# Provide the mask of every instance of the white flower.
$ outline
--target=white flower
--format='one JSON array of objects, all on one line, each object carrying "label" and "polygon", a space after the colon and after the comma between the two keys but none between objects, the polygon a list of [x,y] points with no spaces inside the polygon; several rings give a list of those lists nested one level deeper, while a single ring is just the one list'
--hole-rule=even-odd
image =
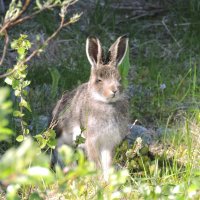
[{"label": "white flower", "polygon": [[163,90],[166,88],[166,84],[164,83],[162,84],[160,84],[160,89]]},{"label": "white flower", "polygon": [[140,192],[146,194],[146,195],[150,195],[151,191],[150,187],[146,184],[143,185],[139,188]]},{"label": "white flower", "polygon": [[194,199],[192,198],[196,195],[196,191],[189,191],[188,193],[188,197],[191,199]]},{"label": "white flower", "polygon": [[123,196],[122,195],[119,191],[116,191],[112,193],[111,198],[114,199],[119,199]]},{"label": "white flower", "polygon": [[173,194],[176,194],[180,192],[180,186],[178,185],[174,187],[172,191]]},{"label": "white flower", "polygon": [[168,198],[170,200],[175,200],[177,198],[173,195],[169,195]]},{"label": "white flower", "polygon": [[161,190],[162,191],[160,186],[156,186],[155,191],[156,194],[161,194]]},{"label": "white flower", "polygon": [[34,167],[30,167],[27,171],[29,175],[30,174],[32,176],[40,176],[44,177],[45,176],[49,176],[50,174],[50,170],[46,168],[38,166],[32,166]]}]

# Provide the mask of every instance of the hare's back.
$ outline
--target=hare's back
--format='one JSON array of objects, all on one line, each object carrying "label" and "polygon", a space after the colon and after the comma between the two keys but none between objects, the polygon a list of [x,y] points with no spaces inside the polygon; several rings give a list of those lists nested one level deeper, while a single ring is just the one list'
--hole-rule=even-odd
[{"label": "hare's back", "polygon": [[65,91],[60,100],[59,100],[54,108],[53,113],[53,115],[52,115],[54,119],[58,119],[58,117],[60,117],[65,114],[65,113],[71,106],[71,110],[75,105],[73,104],[77,104],[80,100],[81,101],[86,92],[87,85],[86,83],[81,85],[75,89],[71,91]]}]

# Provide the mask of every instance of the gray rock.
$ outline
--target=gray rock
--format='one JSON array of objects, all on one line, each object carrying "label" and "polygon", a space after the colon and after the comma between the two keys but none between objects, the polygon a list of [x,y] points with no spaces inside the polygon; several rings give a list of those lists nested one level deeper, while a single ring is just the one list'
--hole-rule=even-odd
[{"label": "gray rock", "polygon": [[134,143],[136,139],[136,138],[140,137],[144,143],[148,144],[148,145],[152,143],[153,139],[152,134],[152,130],[149,130],[142,126],[138,125],[130,125],[130,134],[125,137],[127,138],[125,138],[128,142],[129,145],[135,144]]}]

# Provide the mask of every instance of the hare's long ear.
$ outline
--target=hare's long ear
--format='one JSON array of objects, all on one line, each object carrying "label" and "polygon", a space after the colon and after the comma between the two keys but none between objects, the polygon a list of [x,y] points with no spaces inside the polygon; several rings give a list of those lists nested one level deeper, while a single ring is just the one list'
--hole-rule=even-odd
[{"label": "hare's long ear", "polygon": [[124,58],[128,47],[128,38],[125,34],[124,36],[119,37],[112,45],[109,50],[108,57],[108,62],[117,66],[120,65]]},{"label": "hare's long ear", "polygon": [[99,39],[95,37],[88,37],[86,41],[86,51],[87,57],[92,67],[96,67],[97,65],[98,64],[102,62],[102,49]]}]

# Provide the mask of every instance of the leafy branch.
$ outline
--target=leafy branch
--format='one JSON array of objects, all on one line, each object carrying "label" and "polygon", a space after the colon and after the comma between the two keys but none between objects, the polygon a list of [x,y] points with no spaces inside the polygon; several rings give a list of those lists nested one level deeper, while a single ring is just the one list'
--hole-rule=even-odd
[{"label": "leafy branch", "polygon": [[[40,0],[36,1],[36,7],[38,10],[29,15],[23,16],[27,10],[29,5],[30,5],[30,0],[25,0],[23,6],[22,5],[21,1],[17,1],[18,3],[17,2],[16,4],[16,0],[12,0],[11,4],[10,2],[10,7],[6,14],[2,24],[0,24],[0,37],[4,37],[4,46],[2,55],[0,59],[0,67],[3,63],[6,55],[7,49],[9,43],[9,39],[8,30],[12,27],[27,20],[32,18],[38,14],[48,9],[52,9],[56,7],[60,7],[60,23],[58,27],[51,36],[50,36],[45,40],[43,44],[34,50],[23,62],[23,64],[25,64],[29,61],[35,56],[43,50],[45,46],[47,46],[52,39],[57,36],[57,35],[61,30],[63,28],[78,21],[81,15],[82,14],[77,14],[72,17],[68,20],[66,21],[65,17],[69,6],[72,5],[78,1],[76,0],[65,0],[62,2],[59,0],[49,0],[43,4],[38,1]],[[0,75],[0,78],[4,78],[13,74],[16,70],[14,67],[13,69],[6,73]]]},{"label": "leafy branch", "polygon": [[[27,74],[27,62],[31,60],[35,56],[42,52],[52,39],[56,37],[61,30],[63,28],[75,22],[80,18],[81,14],[77,14],[72,17],[68,20],[64,19],[67,13],[67,8],[71,5],[78,1],[76,0],[66,0],[61,2],[60,0],[49,0],[42,4],[38,1],[36,1],[37,7],[39,10],[35,12],[31,15],[23,17],[23,13],[25,12],[29,5],[30,1],[26,0],[24,6],[20,6],[20,4],[16,4],[16,0],[13,0],[10,5],[10,9],[7,11],[4,22],[4,26],[1,26],[0,33],[3,31],[4,32],[5,40],[3,54],[0,63],[2,64],[5,57],[6,52],[9,42],[9,37],[7,33],[8,29],[19,22],[21,22],[25,19],[27,19],[46,9],[54,8],[56,6],[60,6],[60,23],[56,30],[39,46],[28,55],[28,50],[30,49],[31,45],[26,35],[21,34],[20,39],[14,40],[11,44],[11,48],[17,51],[18,55],[16,64],[5,73],[0,76],[0,78],[6,78],[5,81],[8,85],[11,85],[15,95],[19,100],[19,109],[14,111],[13,115],[20,119],[20,124],[22,133],[15,139],[19,142],[23,141],[29,133],[28,125],[25,119],[25,109],[31,112],[30,106],[26,99],[28,95],[27,87],[30,83],[30,81],[26,80]],[[55,142],[54,141],[55,137],[53,132],[51,130],[47,130],[43,136],[39,134],[36,138],[42,149],[47,145],[52,148]]]}]

